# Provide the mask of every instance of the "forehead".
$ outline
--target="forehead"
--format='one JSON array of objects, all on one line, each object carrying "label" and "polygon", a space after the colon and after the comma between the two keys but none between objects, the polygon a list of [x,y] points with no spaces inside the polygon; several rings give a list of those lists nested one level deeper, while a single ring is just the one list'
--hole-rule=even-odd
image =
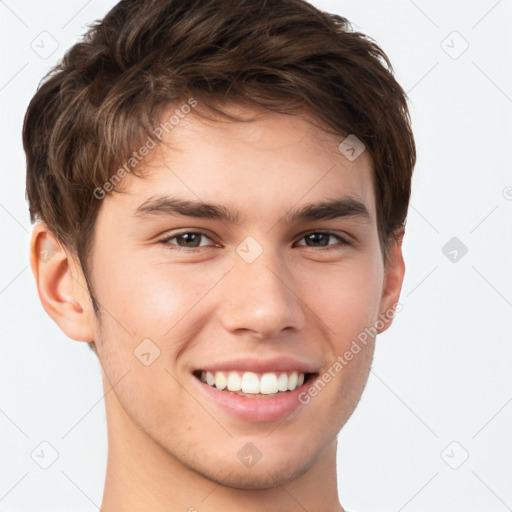
[{"label": "forehead", "polygon": [[[354,198],[364,203],[373,219],[375,214],[372,160],[365,150],[354,162],[346,158],[338,147],[345,137],[331,134],[316,126],[307,115],[286,115],[234,106],[226,110],[243,120],[208,119],[192,113],[183,117],[172,128],[161,143],[146,156],[140,166],[143,173],[141,178],[129,173],[115,190],[123,193],[107,197],[125,210],[133,212],[144,201],[153,196],[163,196],[168,194],[193,200],[226,205],[239,211],[258,215],[260,219],[269,218],[285,209],[322,199],[343,196]],[[172,108],[161,117],[165,120],[172,115]]]}]

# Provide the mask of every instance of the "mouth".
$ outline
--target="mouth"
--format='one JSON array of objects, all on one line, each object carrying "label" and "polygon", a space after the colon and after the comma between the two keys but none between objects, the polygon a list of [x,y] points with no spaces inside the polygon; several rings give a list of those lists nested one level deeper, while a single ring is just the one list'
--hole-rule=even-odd
[{"label": "mouth", "polygon": [[224,371],[208,371],[200,369],[193,372],[194,377],[206,385],[219,391],[240,397],[251,398],[268,399],[292,394],[296,391],[308,384],[319,375],[315,372],[301,372],[300,370],[268,372],[260,373],[249,371],[234,370]]},{"label": "mouth", "polygon": [[246,422],[269,422],[290,420],[300,417],[302,408],[305,404],[302,397],[316,381],[320,374],[321,363],[288,356],[281,356],[252,358],[248,357],[216,362],[199,366],[191,372],[193,387],[203,399],[223,416]]}]

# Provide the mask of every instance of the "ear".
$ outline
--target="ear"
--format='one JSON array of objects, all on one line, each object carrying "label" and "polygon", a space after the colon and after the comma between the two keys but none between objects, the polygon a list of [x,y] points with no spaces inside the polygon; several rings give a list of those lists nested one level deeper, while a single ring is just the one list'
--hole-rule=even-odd
[{"label": "ear", "polygon": [[385,275],[383,285],[378,326],[383,323],[383,327],[378,329],[379,334],[387,330],[391,325],[394,315],[395,310],[400,311],[402,306],[398,303],[405,272],[405,265],[402,253],[402,243],[405,229],[401,228],[396,232],[395,236],[396,240],[391,239],[390,253],[388,261],[385,268]]},{"label": "ear", "polygon": [[94,342],[94,312],[83,273],[77,258],[72,256],[69,250],[69,255],[45,223],[37,222],[33,229],[30,242],[30,265],[35,278],[38,293],[42,306],[48,314],[69,338],[79,341]]}]

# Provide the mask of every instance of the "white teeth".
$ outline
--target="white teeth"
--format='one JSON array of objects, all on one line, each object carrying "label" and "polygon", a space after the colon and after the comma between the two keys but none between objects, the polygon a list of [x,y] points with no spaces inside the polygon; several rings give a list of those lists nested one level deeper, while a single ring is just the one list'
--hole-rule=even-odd
[{"label": "white teeth", "polygon": [[257,374],[252,372],[244,372],[242,379],[242,391],[245,393],[260,393],[260,383]]},{"label": "white teeth", "polygon": [[221,390],[225,389],[227,386],[227,380],[225,375],[224,372],[216,372],[215,375],[215,387],[216,387]]},{"label": "white teeth", "polygon": [[278,390],[281,391],[287,391],[288,389],[288,377],[286,373],[281,373],[277,381]]},{"label": "white teeth", "polygon": [[271,395],[280,392],[292,391],[303,385],[305,378],[305,374],[295,371],[289,373],[283,372],[269,372],[262,374],[258,374],[254,372],[250,372],[232,371],[228,372],[216,371],[218,372],[203,371],[200,376],[201,380],[211,386],[213,386],[220,390],[226,390],[234,392],[241,392],[245,394],[256,394]]},{"label": "white teeth", "polygon": [[277,393],[278,389],[278,383],[276,375],[273,373],[267,373],[262,376],[260,386],[260,392],[263,394],[268,394]]},{"label": "white teeth", "polygon": [[240,377],[237,372],[233,371],[229,373],[227,381],[227,387],[229,391],[240,391],[242,388],[242,381]]},{"label": "white teeth", "polygon": [[293,390],[297,387],[298,377],[297,372],[292,372],[288,379],[288,388],[289,390]]}]

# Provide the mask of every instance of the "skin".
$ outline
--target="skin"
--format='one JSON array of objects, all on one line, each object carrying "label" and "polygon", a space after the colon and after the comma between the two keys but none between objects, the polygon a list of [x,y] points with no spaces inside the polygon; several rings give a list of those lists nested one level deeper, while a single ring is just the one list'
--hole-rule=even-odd
[{"label": "skin", "polygon": [[[165,141],[144,160],[144,176],[127,175],[114,193],[103,199],[96,225],[92,254],[92,282],[101,311],[101,325],[95,317],[79,263],[42,222],[34,226],[31,242],[31,264],[43,307],[70,339],[94,343],[103,372],[109,449],[106,479],[102,507],[103,512],[175,511],[342,511],[337,492],[336,463],[337,436],[358,403],[368,377],[374,349],[374,338],[317,395],[280,422],[247,422],[232,416],[198,393],[192,370],[239,355],[267,358],[284,355],[315,363],[322,375],[365,329],[371,326],[398,301],[405,271],[400,241],[392,246],[389,262],[384,268],[378,236],[370,154],[364,152],[352,163],[337,150],[343,138],[328,134],[302,117],[267,113],[231,106],[235,112],[253,116],[249,123],[208,121],[192,114],[185,117]],[[218,203],[240,213],[239,224],[180,216],[137,219],[133,211],[151,196],[171,194],[187,199]],[[282,214],[306,204],[347,195],[363,201],[371,215],[369,223],[354,217],[286,224]],[[249,264],[234,250],[249,235],[263,247],[263,254]],[[132,352],[147,337],[160,349],[160,356],[146,367]],[[249,441],[263,454],[258,463],[248,469],[236,454]],[[329,230],[351,242],[343,247],[334,236],[307,245],[304,235]],[[206,233],[198,248],[178,237],[165,244],[160,241],[173,235],[199,231]],[[36,256],[49,243],[56,253],[45,263]],[[389,320],[378,332],[389,328]]]}]

